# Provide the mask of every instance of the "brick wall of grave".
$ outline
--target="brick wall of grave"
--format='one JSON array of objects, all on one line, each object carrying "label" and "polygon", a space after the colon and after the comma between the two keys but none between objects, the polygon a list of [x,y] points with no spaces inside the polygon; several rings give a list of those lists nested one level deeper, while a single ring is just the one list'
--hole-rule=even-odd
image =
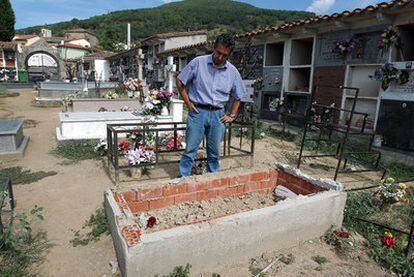
[{"label": "brick wall of grave", "polygon": [[328,190],[327,189],[314,184],[309,181],[293,175],[277,168],[273,168],[266,170],[260,170],[234,176],[218,176],[210,175],[209,180],[201,181],[190,179],[177,184],[173,184],[165,183],[146,188],[139,188],[121,192],[115,193],[115,199],[121,210],[129,210],[135,214],[141,212],[158,209],[188,201],[198,201],[221,197],[239,196],[251,192],[266,193],[272,193],[277,185],[281,185],[300,195],[308,195]]}]

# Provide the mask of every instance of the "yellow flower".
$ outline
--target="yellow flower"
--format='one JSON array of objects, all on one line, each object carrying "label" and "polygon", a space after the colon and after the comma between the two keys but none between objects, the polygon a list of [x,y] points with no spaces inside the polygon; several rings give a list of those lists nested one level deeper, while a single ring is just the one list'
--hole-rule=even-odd
[{"label": "yellow flower", "polygon": [[386,237],[392,238],[393,236],[391,232],[390,231],[386,231],[385,234]]},{"label": "yellow flower", "polygon": [[407,188],[406,184],[402,183],[399,183],[398,185],[400,189],[405,190]]},{"label": "yellow flower", "polygon": [[386,179],[386,183],[394,183],[395,181],[395,179],[390,177]]}]

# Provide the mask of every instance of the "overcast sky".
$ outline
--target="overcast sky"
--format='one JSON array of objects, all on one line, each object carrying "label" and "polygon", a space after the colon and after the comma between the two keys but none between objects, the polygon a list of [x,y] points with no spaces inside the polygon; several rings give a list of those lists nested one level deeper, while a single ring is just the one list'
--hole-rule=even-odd
[{"label": "overcast sky", "polygon": [[[48,24],[70,20],[74,18],[83,19],[96,15],[104,14],[111,11],[142,8],[155,7],[175,0],[10,0],[14,9],[16,17],[16,29],[37,25]],[[374,3],[383,2],[380,0],[238,0],[241,2],[246,2],[258,7],[270,9],[303,10],[311,11],[320,14],[327,14],[369,5]]]}]

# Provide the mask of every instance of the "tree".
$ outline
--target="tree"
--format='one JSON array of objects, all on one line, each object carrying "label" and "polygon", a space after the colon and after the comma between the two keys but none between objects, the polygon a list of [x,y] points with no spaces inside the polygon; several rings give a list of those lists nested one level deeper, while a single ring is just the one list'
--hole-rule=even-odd
[{"label": "tree", "polygon": [[100,43],[99,43],[102,48],[109,51],[116,51],[117,49],[117,44],[121,42],[121,38],[120,33],[117,28],[113,26],[108,26],[104,31],[100,33],[99,38]]},{"label": "tree", "polygon": [[15,17],[14,12],[9,0],[0,0],[0,41],[11,41],[15,35],[15,31],[14,27],[15,23]]}]

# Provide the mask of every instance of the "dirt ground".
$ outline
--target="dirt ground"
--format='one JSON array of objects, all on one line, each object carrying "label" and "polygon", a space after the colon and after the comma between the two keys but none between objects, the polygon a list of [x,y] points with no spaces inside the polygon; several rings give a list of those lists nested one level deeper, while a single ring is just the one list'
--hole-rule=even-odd
[{"label": "dirt ground", "polygon": [[[24,129],[25,135],[30,135],[30,140],[23,159],[0,159],[0,167],[22,166],[33,171],[57,171],[57,175],[48,177],[31,184],[13,186],[18,211],[27,211],[37,205],[43,207],[45,220],[36,225],[35,229],[47,231],[48,237],[53,244],[46,256],[45,262],[35,269],[39,276],[111,276],[110,262],[116,259],[111,237],[105,235],[100,241],[90,243],[86,246],[72,247],[69,242],[73,237],[73,230],[78,230],[96,209],[102,207],[104,190],[113,185],[106,173],[102,161],[88,160],[73,164],[62,164],[62,160],[48,153],[56,146],[55,128],[59,126],[58,113],[62,108],[42,108],[31,105],[37,92],[27,90],[15,90],[21,94],[19,97],[0,98],[0,118],[10,118],[21,117],[36,123]],[[315,240],[315,243],[309,243],[278,253],[265,253],[266,260],[273,260],[280,254],[292,254],[296,260],[288,265],[277,262],[267,276],[384,276],[382,270],[371,261],[359,262],[345,260],[337,256],[330,247]],[[242,159],[223,160],[222,169],[227,170],[254,165],[278,162],[293,163],[292,158],[298,151],[293,143],[266,138],[257,141],[254,160]],[[340,178],[346,187],[358,187],[379,176],[376,172],[371,174],[346,176]],[[227,267],[225,271],[219,272],[222,276],[251,276],[248,270],[251,257],[246,257],[246,263]],[[159,174],[154,171],[148,178],[173,178],[177,168],[170,166]],[[304,171],[313,175],[332,177],[333,171],[328,172],[304,165]],[[316,255],[325,256],[329,261],[316,271],[318,265],[310,258]],[[330,166],[335,166],[335,160],[321,159],[320,162]],[[193,273],[192,276],[212,276],[205,274]]]}]

